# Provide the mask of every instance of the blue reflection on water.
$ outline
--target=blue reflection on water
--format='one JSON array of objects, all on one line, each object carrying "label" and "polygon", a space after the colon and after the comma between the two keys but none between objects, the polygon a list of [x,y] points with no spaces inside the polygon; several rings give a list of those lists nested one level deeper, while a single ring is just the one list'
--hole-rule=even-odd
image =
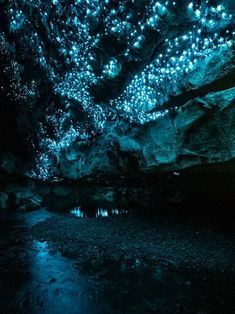
[{"label": "blue reflection on water", "polygon": [[71,214],[75,215],[77,217],[83,218],[87,217],[86,213],[83,212],[80,207],[75,207],[77,208],[73,208],[71,211]]},{"label": "blue reflection on water", "polygon": [[98,218],[99,217],[108,217],[112,216],[117,215],[127,214],[129,212],[125,209],[113,208],[112,209],[102,208],[101,207],[94,210],[88,214],[85,210],[78,206],[70,210],[70,213],[75,216],[81,218],[94,217]]}]

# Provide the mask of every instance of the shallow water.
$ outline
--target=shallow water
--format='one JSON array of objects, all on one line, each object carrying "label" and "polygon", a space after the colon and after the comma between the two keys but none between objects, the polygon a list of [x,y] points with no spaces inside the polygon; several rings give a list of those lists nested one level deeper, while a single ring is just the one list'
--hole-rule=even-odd
[{"label": "shallow water", "polygon": [[[72,213],[62,213],[50,212],[45,209],[28,213],[22,213],[2,212],[0,216],[1,232],[0,273],[1,277],[0,296],[0,302],[2,313],[31,313],[35,314],[44,313],[98,314],[147,313],[233,313],[233,297],[234,285],[231,278],[227,274],[213,272],[208,269],[188,270],[187,267],[176,270],[172,256],[167,257],[168,263],[154,262],[149,258],[136,258],[132,255],[123,257],[105,255],[97,238],[90,236],[93,244],[100,252],[95,255],[86,251],[91,248],[84,246],[79,254],[72,244],[77,241],[73,236],[73,226],[81,216],[79,212],[80,208],[74,208]],[[97,213],[101,213],[98,208],[92,215],[85,212],[86,218],[83,223],[85,228],[94,223],[94,228],[99,228],[99,224],[102,220],[105,225],[109,219],[109,229],[118,222],[118,227],[124,232],[123,222],[131,218],[126,211],[112,212],[112,209],[106,210],[95,219]],[[31,228],[43,227],[47,221],[55,222],[55,235],[61,239],[48,238],[46,232],[41,232],[38,239],[31,234]],[[65,228],[58,222],[64,219],[71,224],[71,234],[67,238]],[[128,229],[126,241],[122,246],[128,246]],[[86,255],[86,260],[78,254]],[[78,239],[80,231],[77,227]],[[110,232],[115,238],[115,233]]]},{"label": "shallow water", "polygon": [[[1,219],[1,226],[4,225],[6,239],[6,243],[1,242],[1,269],[0,304],[4,314],[9,313],[99,313],[103,313],[104,309],[102,305],[98,306],[92,300],[90,277],[81,274],[74,270],[74,261],[61,256],[60,252],[51,251],[47,242],[27,239],[27,228],[54,216],[55,215],[43,209],[38,211],[25,214],[14,214],[9,217],[7,213]],[[19,233],[23,230],[26,231],[22,238]],[[8,251],[7,247],[11,245]],[[4,236],[2,233],[1,240]]]},{"label": "shallow water", "polygon": [[114,208],[101,208],[99,207],[95,209],[89,211],[78,206],[79,207],[72,208],[70,211],[71,214],[79,218],[86,218],[90,217],[90,218],[106,217],[110,217],[116,215],[123,215],[128,213],[128,210],[126,209]]}]

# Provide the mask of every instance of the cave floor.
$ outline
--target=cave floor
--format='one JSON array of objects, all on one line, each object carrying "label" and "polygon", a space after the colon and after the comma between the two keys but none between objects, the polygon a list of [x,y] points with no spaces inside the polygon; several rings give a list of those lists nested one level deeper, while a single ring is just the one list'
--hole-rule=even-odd
[{"label": "cave floor", "polygon": [[11,313],[72,313],[81,314],[140,313],[234,313],[235,272],[234,255],[235,240],[231,225],[206,224],[196,221],[192,218],[176,219],[166,215],[160,216],[128,213],[128,214],[96,218],[79,218],[69,213],[57,213],[42,209],[34,212],[0,211],[0,312],[4,314]]}]

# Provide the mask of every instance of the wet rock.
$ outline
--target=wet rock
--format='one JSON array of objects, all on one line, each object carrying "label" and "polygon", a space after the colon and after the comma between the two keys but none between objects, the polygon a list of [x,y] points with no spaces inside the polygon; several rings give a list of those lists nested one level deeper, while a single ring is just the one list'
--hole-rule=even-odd
[{"label": "wet rock", "polygon": [[98,138],[95,145],[90,146],[83,146],[82,152],[79,145],[75,144],[71,147],[65,150],[63,154],[60,157],[59,162],[61,171],[63,177],[71,179],[76,179],[91,176],[95,176],[105,174],[111,174],[115,172],[114,158],[114,154],[113,149],[115,149],[115,145],[111,144],[114,142],[112,133],[112,136],[107,135],[102,138]]},{"label": "wet rock", "polygon": [[9,194],[14,196],[14,203],[18,210],[27,210],[36,209],[41,207],[43,203],[43,198],[33,190],[30,190],[29,188],[16,185],[11,185],[6,189],[9,193]]},{"label": "wet rock", "polygon": [[[4,3],[2,11],[5,20],[14,20],[15,14],[21,21],[4,25],[2,37],[5,70],[10,74],[4,74],[3,80],[9,80],[11,70],[18,88],[27,90],[25,97],[21,99],[17,114],[18,127],[31,150],[32,159],[36,160],[33,171],[23,172],[28,176],[32,175],[41,179],[70,179],[74,180],[91,178],[98,182],[103,177],[115,177],[118,181],[123,174],[128,178],[159,173],[172,172],[197,166],[231,161],[235,157],[234,146],[234,92],[235,70],[234,39],[234,0],[212,1],[202,0],[197,3],[181,1],[173,4],[169,0],[165,6],[142,1],[126,5],[115,3],[112,10],[99,6],[103,13],[95,15],[89,7],[90,17],[81,15],[79,5],[72,3],[57,3],[57,7],[50,7],[50,23],[44,19],[48,12],[41,3],[39,6],[43,16],[37,14],[32,3],[19,14],[16,6]],[[14,173],[21,170],[13,156],[0,156],[0,166],[6,173]],[[77,36],[78,28],[73,23],[87,24],[86,35]],[[56,187],[52,192],[58,196],[69,196],[68,189]],[[117,18],[124,28],[110,27],[105,22]],[[39,26],[33,31],[28,26],[33,20]],[[68,18],[64,24],[62,11],[74,18]],[[38,37],[35,48],[31,41],[34,36]],[[96,38],[94,46],[90,44],[90,36]],[[154,113],[158,113],[154,119],[145,118]],[[156,76],[152,74],[158,67],[161,71]],[[12,41],[10,34],[16,34],[16,42]],[[138,76],[140,84],[132,85]],[[80,58],[86,49],[90,53]],[[28,81],[23,83],[22,77],[28,77]],[[39,67],[35,74],[35,64]],[[84,42],[88,45],[84,51]],[[22,56],[28,56],[27,62]],[[133,89],[133,94],[127,91]],[[148,90],[152,90],[150,96]]]},{"label": "wet rock", "polygon": [[132,138],[127,136],[124,136],[119,138],[120,151],[123,152],[138,152],[142,150],[141,146],[136,140]]},{"label": "wet rock", "polygon": [[223,3],[224,1],[225,6],[227,6],[227,9],[228,7],[231,11],[232,13],[235,9],[235,4],[233,0],[224,0]]},{"label": "wet rock", "polygon": [[[154,172],[162,173],[168,171],[177,171],[195,166],[200,166],[204,164],[227,162],[231,161],[235,156],[235,87],[224,91],[214,92],[202,97],[198,97],[189,101],[178,109],[172,115],[172,111],[161,117],[154,123],[147,125],[139,130],[139,135],[128,133],[123,137],[119,137],[118,133],[112,133],[112,142],[109,135],[99,140],[82,155],[78,158],[70,159],[65,158],[61,159],[61,168],[63,176],[73,179],[77,179],[85,176],[106,175],[116,176],[124,172],[131,171],[134,165],[135,173],[156,173]],[[114,144],[119,142],[119,146]],[[77,152],[79,155],[79,147]]]},{"label": "wet rock", "polygon": [[[235,58],[234,51],[228,48],[221,48],[220,53],[216,52],[212,52],[206,59],[198,61],[194,68],[194,70],[184,77],[180,85],[180,88],[174,93],[172,93],[169,99],[165,104],[167,108],[179,107],[186,104],[190,100],[207,95],[214,92],[225,91],[230,88],[234,88],[235,68]],[[223,55],[223,58],[220,56]]]},{"label": "wet rock", "polygon": [[9,153],[5,153],[0,155],[0,169],[8,174],[11,174],[17,172],[17,159],[13,154]]},{"label": "wet rock", "polygon": [[5,192],[0,192],[0,209],[6,209],[9,205],[9,199],[8,194],[4,193]]},{"label": "wet rock", "polygon": [[179,110],[173,118],[169,114],[159,119],[158,123],[148,128],[145,135],[144,156],[148,168],[156,167],[159,171],[166,170],[178,170],[188,168],[193,166],[218,162],[231,161],[235,156],[235,135],[234,131],[235,123],[235,88],[215,93],[211,93],[202,98],[197,98],[188,102]]}]

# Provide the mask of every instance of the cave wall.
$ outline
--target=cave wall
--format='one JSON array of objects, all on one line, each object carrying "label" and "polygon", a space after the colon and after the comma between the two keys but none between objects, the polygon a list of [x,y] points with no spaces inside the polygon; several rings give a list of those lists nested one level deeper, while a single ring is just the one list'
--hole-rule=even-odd
[{"label": "cave wall", "polygon": [[[0,37],[1,41],[1,60],[7,60],[7,64],[2,62],[1,70],[6,78],[1,84],[2,101],[1,112],[5,122],[1,122],[1,141],[14,143],[9,146],[1,145],[3,151],[17,152],[12,148],[17,142],[27,159],[22,170],[27,176],[45,180],[72,179],[92,177],[148,174],[179,171],[195,166],[232,161],[234,157],[235,54],[234,49],[234,1],[154,1],[143,0],[135,1],[89,1],[77,0],[29,1],[1,1]],[[14,109],[8,106],[9,99]]]}]

